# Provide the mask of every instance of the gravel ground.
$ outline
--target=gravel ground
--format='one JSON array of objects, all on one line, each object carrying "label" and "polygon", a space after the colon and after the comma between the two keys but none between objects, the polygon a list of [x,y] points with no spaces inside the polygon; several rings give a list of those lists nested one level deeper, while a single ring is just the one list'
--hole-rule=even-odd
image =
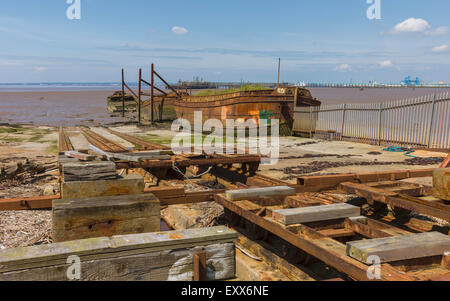
[{"label": "gravel ground", "polygon": [[51,243],[51,232],[52,224],[51,211],[2,211],[0,214],[0,249],[5,249],[19,247],[23,247]]}]

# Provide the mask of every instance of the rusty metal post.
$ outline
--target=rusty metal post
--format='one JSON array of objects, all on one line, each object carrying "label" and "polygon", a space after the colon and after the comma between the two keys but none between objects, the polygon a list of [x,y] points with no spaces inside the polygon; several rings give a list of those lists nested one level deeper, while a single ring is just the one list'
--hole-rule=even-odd
[{"label": "rusty metal post", "polygon": [[124,80],[125,82],[124,77],[124,70],[122,67],[122,117],[125,117],[125,93]]},{"label": "rusty metal post", "polygon": [[435,107],[437,98],[436,94],[434,94],[433,99],[431,106],[430,121],[428,129],[428,136],[427,147],[429,148],[431,147],[432,133],[433,124],[435,112]]},{"label": "rusty metal post", "polygon": [[206,252],[202,252],[194,254],[194,281],[205,281],[206,279]]},{"label": "rusty metal post", "polygon": [[152,62],[151,69],[151,122],[153,125],[154,121],[154,65]]},{"label": "rusty metal post", "polygon": [[138,93],[138,124],[142,123],[141,122],[141,103],[142,85],[142,70],[140,67],[139,72],[139,76]]},{"label": "rusty metal post", "polygon": [[343,104],[342,115],[341,131],[340,138],[341,142],[343,140],[345,124],[345,119],[347,104]]},{"label": "rusty metal post", "polygon": [[381,102],[379,105],[378,126],[378,145],[381,145],[381,140],[382,124],[382,119],[383,105]]}]

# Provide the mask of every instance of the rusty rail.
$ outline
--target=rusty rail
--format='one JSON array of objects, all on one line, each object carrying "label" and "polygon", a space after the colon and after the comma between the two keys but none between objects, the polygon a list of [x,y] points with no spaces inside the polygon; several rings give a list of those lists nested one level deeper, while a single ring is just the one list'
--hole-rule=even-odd
[{"label": "rusty rail", "polygon": [[103,151],[113,153],[123,153],[130,152],[129,150],[121,145],[111,141],[87,128],[80,128],[81,132],[92,145],[102,150]]},{"label": "rusty rail", "polygon": [[74,148],[68,136],[67,136],[63,127],[60,127],[59,130],[59,141],[58,139],[59,147],[59,152],[62,153],[68,151],[74,151]]}]

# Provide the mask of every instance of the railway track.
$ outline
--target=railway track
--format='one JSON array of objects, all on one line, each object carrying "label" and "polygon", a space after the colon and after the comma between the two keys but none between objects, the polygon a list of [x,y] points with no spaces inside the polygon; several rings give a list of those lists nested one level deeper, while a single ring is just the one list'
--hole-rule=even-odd
[{"label": "railway track", "polygon": [[68,136],[67,136],[63,127],[60,127],[59,130],[59,138],[58,142],[59,152],[62,153],[66,152],[67,151],[74,151],[74,148]]},{"label": "railway track", "polygon": [[113,130],[109,128],[105,129],[110,132],[110,133],[123,139],[127,141],[143,148],[146,150],[170,150],[171,148],[167,146],[161,144],[148,142],[146,141],[130,135]]},{"label": "railway track", "polygon": [[126,153],[131,151],[121,145],[114,142],[98,134],[87,128],[79,128],[81,132],[89,142],[89,143],[103,151],[111,153]]}]

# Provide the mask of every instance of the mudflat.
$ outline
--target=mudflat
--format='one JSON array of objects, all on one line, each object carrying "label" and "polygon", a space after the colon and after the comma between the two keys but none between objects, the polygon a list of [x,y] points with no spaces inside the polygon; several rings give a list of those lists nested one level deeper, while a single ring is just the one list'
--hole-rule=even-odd
[{"label": "mudflat", "polygon": [[0,123],[7,124],[28,124],[54,126],[100,125],[106,125],[124,121],[119,114],[112,114],[107,111],[107,97],[111,95],[115,91],[72,91],[68,92],[56,91],[20,92],[0,92]]}]

